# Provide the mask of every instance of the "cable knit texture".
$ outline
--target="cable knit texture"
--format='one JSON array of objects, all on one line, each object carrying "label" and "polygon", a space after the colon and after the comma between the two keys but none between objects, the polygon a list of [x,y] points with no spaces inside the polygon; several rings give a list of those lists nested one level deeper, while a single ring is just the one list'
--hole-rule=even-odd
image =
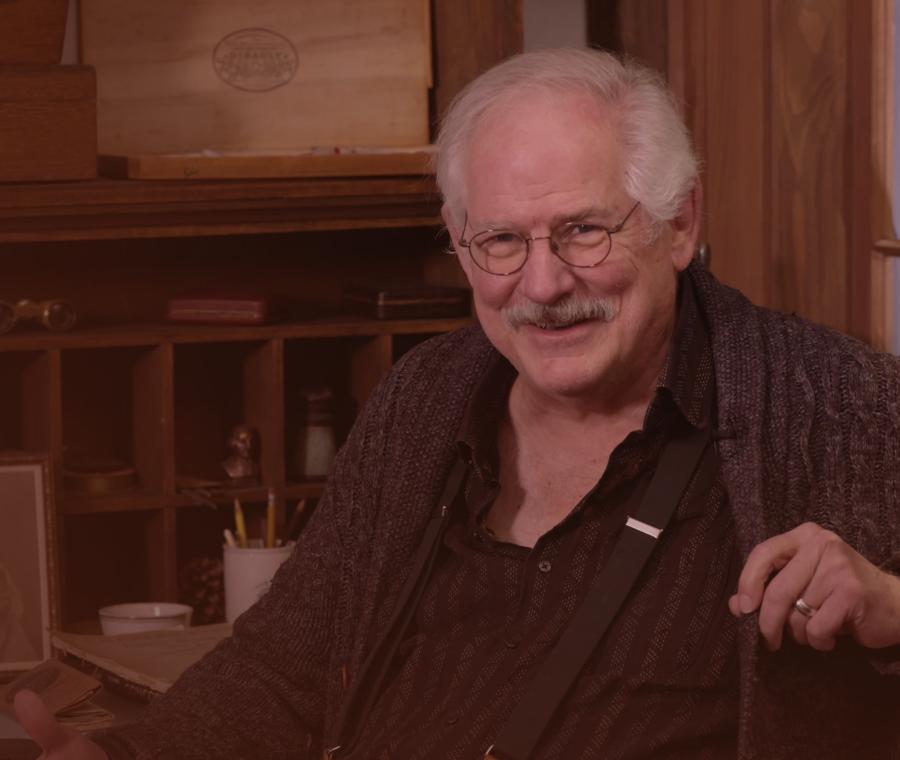
[{"label": "cable knit texture", "polygon": [[[337,459],[327,490],[291,558],[278,572],[270,592],[235,624],[234,635],[184,675],[168,694],[152,703],[141,723],[114,729],[96,736],[112,758],[318,758],[329,742],[346,687],[388,619],[395,599],[452,460],[455,435],[467,401],[494,351],[477,326],[433,339],[405,356],[373,394]],[[718,395],[719,452],[742,557],[760,541],[810,519],[835,531],[871,561],[896,573],[900,560],[900,359],[874,353],[863,344],[797,318],[757,308],[694,264],[689,270],[711,331]],[[900,758],[900,678],[878,673],[862,649],[846,641],[830,655],[791,645],[774,655],[761,649],[754,615],[741,622],[741,758]]]}]

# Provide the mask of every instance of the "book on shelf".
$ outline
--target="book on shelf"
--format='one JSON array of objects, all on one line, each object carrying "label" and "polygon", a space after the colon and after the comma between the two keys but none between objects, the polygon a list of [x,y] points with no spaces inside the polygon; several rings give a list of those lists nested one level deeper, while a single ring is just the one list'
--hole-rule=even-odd
[{"label": "book on shelf", "polygon": [[223,623],[176,630],[161,630],[111,636],[72,633],[57,631],[51,632],[51,643],[57,651],[96,672],[98,676],[109,688],[140,699],[148,700],[168,690],[184,671],[231,634],[232,625]]}]

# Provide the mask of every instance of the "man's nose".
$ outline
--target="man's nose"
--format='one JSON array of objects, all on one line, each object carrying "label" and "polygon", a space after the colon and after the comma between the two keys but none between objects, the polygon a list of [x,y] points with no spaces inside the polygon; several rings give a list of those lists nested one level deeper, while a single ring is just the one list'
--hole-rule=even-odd
[{"label": "man's nose", "polygon": [[534,302],[548,304],[553,303],[573,290],[576,279],[571,267],[558,257],[551,248],[552,242],[548,236],[532,237],[530,253],[517,288],[520,293]]}]

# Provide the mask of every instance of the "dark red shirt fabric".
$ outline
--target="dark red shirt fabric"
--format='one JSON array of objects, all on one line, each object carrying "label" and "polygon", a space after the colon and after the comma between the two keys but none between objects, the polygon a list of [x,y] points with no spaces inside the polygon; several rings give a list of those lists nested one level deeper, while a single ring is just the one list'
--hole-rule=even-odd
[{"label": "dark red shirt fabric", "polygon": [[[352,759],[481,758],[607,561],[626,518],[626,502],[635,489],[646,489],[664,443],[677,425],[710,426],[704,399],[714,386],[709,339],[689,285],[683,282],[673,347],[643,428],[630,434],[615,450],[595,486],[560,523],[529,548],[496,541],[483,522],[498,493],[496,433],[516,371],[504,360],[498,360],[472,398],[459,438],[458,449],[469,469],[464,493],[413,622],[399,650],[390,679],[362,731]],[[736,625],[725,604],[736,586],[740,569],[725,489],[714,457],[709,459],[715,472],[695,476],[631,595],[544,734],[535,758],[728,758],[736,755],[738,696]]]}]

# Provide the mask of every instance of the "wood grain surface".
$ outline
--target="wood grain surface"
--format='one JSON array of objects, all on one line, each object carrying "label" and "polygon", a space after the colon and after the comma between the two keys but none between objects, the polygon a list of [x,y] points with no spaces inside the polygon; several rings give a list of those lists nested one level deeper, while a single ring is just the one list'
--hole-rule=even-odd
[{"label": "wood grain surface", "polygon": [[0,3],[0,64],[43,64],[54,65],[60,62],[64,39],[68,5],[68,0],[6,0]]},{"label": "wood grain surface", "polygon": [[521,52],[523,45],[523,25],[521,0],[434,0],[435,64],[437,75],[435,80],[434,107],[436,120],[441,116],[457,93],[467,84],[485,70],[508,57]]},{"label": "wood grain surface", "polygon": [[0,182],[44,181],[88,179],[96,176],[96,157],[97,145],[94,71],[86,66],[34,65],[0,65]]},{"label": "wood grain surface", "polygon": [[276,150],[318,146],[349,145],[403,146],[428,144],[428,89],[431,77],[429,18],[426,0],[256,0],[250,3],[239,0],[161,0],[151,3],[123,3],[118,0],[83,0],[81,6],[82,60],[97,66],[100,152],[122,154],[251,149]]},{"label": "wood grain surface", "polygon": [[721,3],[714,0],[668,0],[669,78],[681,98],[702,159],[707,212],[704,236],[713,246],[713,272],[760,304],[800,315],[864,339],[869,338],[872,277],[870,252],[875,239],[891,235],[887,211],[890,114],[886,68],[890,59],[890,2],[855,3],[850,0],[769,0],[765,2]]},{"label": "wood grain surface", "polygon": [[362,152],[337,148],[315,152],[287,151],[276,153],[238,151],[212,154],[207,153],[148,154],[124,156],[102,155],[99,160],[100,171],[104,176],[127,179],[171,180],[273,178],[394,176],[413,175],[423,176],[431,173],[432,152],[427,145],[417,149],[381,149]]}]

